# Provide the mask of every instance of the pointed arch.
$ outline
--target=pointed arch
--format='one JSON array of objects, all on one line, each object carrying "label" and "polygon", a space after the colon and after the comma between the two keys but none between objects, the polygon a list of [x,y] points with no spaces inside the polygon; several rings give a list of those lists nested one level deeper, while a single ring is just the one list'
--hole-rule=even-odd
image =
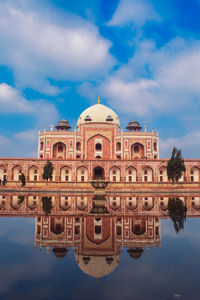
[{"label": "pointed arch", "polygon": [[63,166],[65,167],[62,167],[60,171],[60,175],[61,181],[65,181],[67,182],[72,180],[72,171],[71,167],[67,166]]},{"label": "pointed arch", "polygon": [[144,145],[140,143],[137,142],[137,143],[132,144],[131,147],[131,159],[141,159],[145,156],[144,153],[145,155]]},{"label": "pointed arch", "polygon": [[119,167],[113,166],[115,167],[111,167],[110,170],[110,181],[117,182],[119,182],[121,177],[121,171]]},{"label": "pointed arch", "polygon": [[126,178],[126,182],[136,182],[137,180],[137,169],[131,166],[129,167],[127,167],[125,173]]},{"label": "pointed arch", "polygon": [[153,169],[151,168],[152,167],[146,166],[142,169],[142,181],[145,182],[152,182],[153,180]]}]

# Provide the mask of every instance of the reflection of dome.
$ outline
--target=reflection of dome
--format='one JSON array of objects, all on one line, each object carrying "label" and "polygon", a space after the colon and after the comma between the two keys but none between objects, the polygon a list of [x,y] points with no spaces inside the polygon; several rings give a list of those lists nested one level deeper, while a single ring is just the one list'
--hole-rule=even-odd
[{"label": "reflection of dome", "polygon": [[137,259],[140,258],[142,254],[144,251],[142,248],[131,248],[126,251],[129,253],[130,257],[135,258],[133,259]]},{"label": "reflection of dome", "polygon": [[109,274],[114,271],[114,269],[118,266],[120,258],[120,256],[118,255],[106,256],[108,257],[102,256],[88,256],[88,258],[86,262],[85,256],[76,254],[76,261],[80,269],[85,273],[91,276],[96,278],[100,278],[105,276]]},{"label": "reflection of dome", "polygon": [[120,122],[118,117],[116,113],[113,110],[106,106],[99,103],[88,108],[84,111],[82,113],[79,117],[78,119],[77,126],[81,125],[79,124],[92,123],[107,123],[116,124],[120,126]]},{"label": "reflection of dome", "polygon": [[65,257],[66,255],[68,250],[66,248],[54,247],[52,250],[52,251],[56,257],[60,259]]},{"label": "reflection of dome", "polygon": [[132,122],[129,122],[128,126],[126,128],[127,130],[132,131],[140,131],[142,128],[139,123],[140,122],[134,121],[130,121]]},{"label": "reflection of dome", "polygon": [[71,127],[67,121],[63,119],[63,120],[60,121],[56,127],[57,130],[67,130],[71,128]]}]

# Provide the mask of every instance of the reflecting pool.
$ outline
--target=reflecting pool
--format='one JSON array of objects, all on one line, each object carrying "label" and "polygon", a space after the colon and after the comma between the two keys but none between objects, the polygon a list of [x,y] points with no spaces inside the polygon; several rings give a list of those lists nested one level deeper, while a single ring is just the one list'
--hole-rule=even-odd
[{"label": "reflecting pool", "polygon": [[[0,267],[1,271],[0,290],[0,299],[151,299],[200,299],[200,290],[199,279],[200,261],[199,257],[200,249],[200,194],[182,194],[178,195],[126,193],[99,195],[81,193],[41,195],[37,193],[19,194],[5,193],[0,195]],[[169,206],[169,199],[174,199],[175,206]]]}]

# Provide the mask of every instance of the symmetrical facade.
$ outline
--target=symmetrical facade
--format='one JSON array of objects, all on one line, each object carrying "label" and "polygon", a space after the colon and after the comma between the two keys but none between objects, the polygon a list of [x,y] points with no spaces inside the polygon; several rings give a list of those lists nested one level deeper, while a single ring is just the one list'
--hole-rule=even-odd
[{"label": "symmetrical facade", "polygon": [[155,159],[159,158],[158,133],[150,132],[146,132],[146,126],[144,131],[141,131],[141,127],[137,121],[131,121],[127,127],[127,131],[120,130],[120,122],[118,117],[114,111],[104,105],[98,103],[85,110],[79,117],[77,124],[77,130],[73,131],[70,131],[70,127],[67,121],[63,120],[56,126],[57,130],[53,132],[53,125],[50,131],[39,132],[39,140],[38,157],[48,159],[62,159],[66,160],[75,159],[84,159],[88,160],[101,159],[105,160],[122,159]]},{"label": "symmetrical facade", "polygon": [[[135,121],[128,122],[127,131],[120,130],[120,122],[118,116],[114,111],[102,104],[98,100],[98,104],[92,106],[87,109],[79,116],[77,124],[77,130],[72,131],[70,126],[66,120],[60,121],[54,131],[52,125],[50,131],[39,132],[38,153],[38,158],[0,158],[0,180],[6,178],[8,182],[7,185],[20,185],[20,175],[24,172],[27,183],[38,187],[45,182],[42,177],[44,165],[49,158],[53,165],[53,174],[51,182],[51,186],[55,183],[62,186],[64,183],[89,182],[90,180],[103,179],[113,182],[133,183],[147,182],[168,184],[167,171],[167,163],[168,159],[159,159],[159,140],[158,133],[152,130],[148,132],[145,125],[143,130],[139,123]],[[185,160],[186,171],[180,180],[181,182],[192,183],[200,183],[200,159]],[[192,188],[199,188],[199,186],[192,186]]]}]

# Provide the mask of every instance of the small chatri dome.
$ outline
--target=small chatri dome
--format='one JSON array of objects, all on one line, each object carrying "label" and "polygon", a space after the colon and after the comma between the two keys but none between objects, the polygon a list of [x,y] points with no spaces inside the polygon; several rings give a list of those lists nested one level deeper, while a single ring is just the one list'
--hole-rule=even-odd
[{"label": "small chatri dome", "polygon": [[126,128],[128,131],[141,131],[142,127],[140,126],[139,122],[132,120],[132,122],[131,120]]},{"label": "small chatri dome", "polygon": [[56,127],[57,130],[67,130],[71,129],[71,126],[69,124],[66,120],[62,119],[58,124]]},{"label": "small chatri dome", "polygon": [[60,259],[65,257],[68,251],[66,248],[62,247],[61,248],[59,247],[54,247],[52,250],[52,251],[56,257]]}]

